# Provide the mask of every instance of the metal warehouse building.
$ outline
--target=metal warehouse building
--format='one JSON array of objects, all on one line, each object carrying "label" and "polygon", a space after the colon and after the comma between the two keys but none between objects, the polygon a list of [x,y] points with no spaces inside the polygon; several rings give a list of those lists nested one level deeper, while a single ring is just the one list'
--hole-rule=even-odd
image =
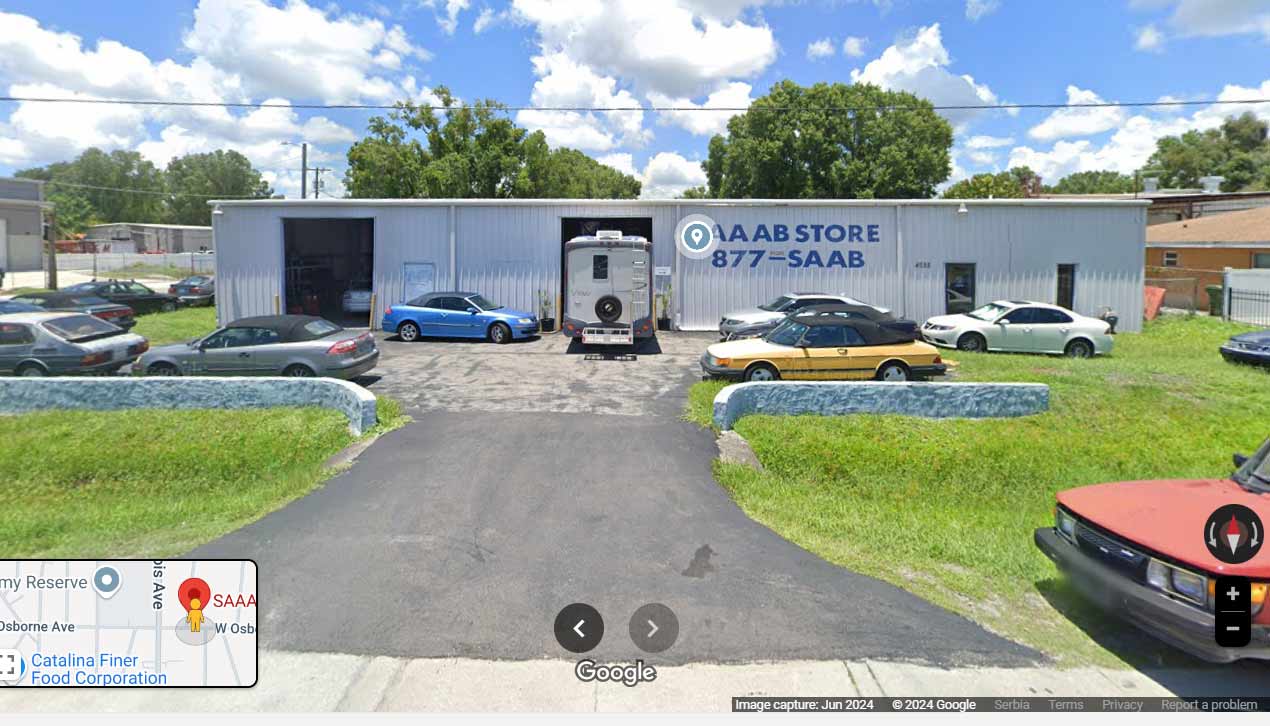
[{"label": "metal warehouse building", "polygon": [[[385,306],[434,290],[473,290],[511,308],[539,311],[541,299],[549,299],[554,316],[560,312],[563,243],[576,236],[611,229],[652,241],[657,291],[669,294],[672,323],[682,330],[716,330],[723,313],[792,292],[844,293],[920,321],[932,315],[963,311],[999,298],[1055,302],[1092,316],[1108,306],[1119,313],[1122,331],[1141,329],[1147,201],[1127,200],[556,200],[320,200],[229,200],[212,202],[217,274],[217,310],[220,321],[298,309],[338,318],[341,297],[347,289],[372,289],[377,299],[376,326]],[[705,215],[714,225],[709,255],[693,260],[679,251],[674,237],[681,221],[692,215]]]}]

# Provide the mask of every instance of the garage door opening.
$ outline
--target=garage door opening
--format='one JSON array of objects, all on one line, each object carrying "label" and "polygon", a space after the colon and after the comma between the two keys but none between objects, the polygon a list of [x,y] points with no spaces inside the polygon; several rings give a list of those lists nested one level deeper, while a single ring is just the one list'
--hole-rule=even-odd
[{"label": "garage door opening", "polygon": [[347,327],[365,327],[369,325],[374,259],[374,219],[284,219],[284,248],[285,288],[284,309],[287,313],[319,315]]},{"label": "garage door opening", "polygon": [[561,217],[561,284],[558,301],[563,302],[567,289],[564,243],[578,236],[595,236],[599,230],[609,231],[613,230],[620,231],[623,235],[644,237],[651,243],[656,242],[653,238],[653,226],[651,217],[589,217],[583,218]]}]

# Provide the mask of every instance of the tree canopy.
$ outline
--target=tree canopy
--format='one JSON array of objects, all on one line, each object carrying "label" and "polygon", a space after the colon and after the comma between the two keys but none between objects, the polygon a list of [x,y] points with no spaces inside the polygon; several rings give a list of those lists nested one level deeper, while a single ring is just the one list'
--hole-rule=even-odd
[{"label": "tree canopy", "polygon": [[1048,192],[1062,194],[1108,194],[1131,193],[1135,191],[1135,184],[1132,176],[1112,171],[1085,171],[1071,174],[1061,179],[1055,184],[1044,189]]},{"label": "tree canopy", "polygon": [[1219,128],[1199,131],[1192,130],[1178,136],[1165,137],[1158,140],[1155,151],[1142,171],[1142,176],[1157,176],[1164,188],[1199,188],[1201,177],[1214,175],[1224,177],[1221,191],[1242,191],[1270,189],[1270,143],[1267,139],[1268,124],[1248,111],[1241,115],[1228,117]]},{"label": "tree canopy", "polygon": [[640,194],[641,182],[570,148],[550,149],[541,131],[530,133],[507,117],[505,106],[489,100],[461,104],[444,86],[434,90],[445,111],[403,102],[385,116],[372,117],[368,125],[368,135],[350,147],[345,182],[351,198],[635,198]]},{"label": "tree canopy", "polygon": [[941,196],[950,199],[1005,198],[1019,198],[1035,196],[1042,191],[1041,178],[1027,166],[1021,166],[997,173],[981,173],[960,181],[948,187]]},{"label": "tree canopy", "polygon": [[273,191],[243,155],[234,151],[220,151],[172,158],[165,171],[135,152],[118,150],[109,153],[91,147],[74,160],[18,171],[15,176],[46,181],[47,200],[53,203],[56,213],[57,236],[66,236],[81,232],[93,224],[117,222],[193,224],[210,225],[210,209],[206,202],[215,197],[271,196]]},{"label": "tree canopy", "polygon": [[868,84],[818,83],[806,88],[786,79],[774,85],[767,95],[755,100],[747,111],[729,119],[727,136],[717,135],[710,140],[708,158],[702,165],[707,177],[707,194],[714,198],[922,198],[934,196],[936,185],[946,180],[950,172],[951,125],[934,111],[931,103],[907,92],[887,91]]}]

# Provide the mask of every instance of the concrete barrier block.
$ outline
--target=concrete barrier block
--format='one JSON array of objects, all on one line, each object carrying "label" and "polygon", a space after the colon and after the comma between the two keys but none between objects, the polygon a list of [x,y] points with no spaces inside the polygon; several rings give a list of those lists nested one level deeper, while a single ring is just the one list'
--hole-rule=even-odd
[{"label": "concrete barrier block", "polygon": [[318,406],[339,411],[349,419],[350,432],[359,436],[377,423],[376,397],[364,388],[346,381],[328,378],[245,377],[233,378],[203,377],[141,378],[119,377],[75,377],[23,378],[0,378],[0,413],[24,413],[49,409],[120,410],[142,408],[175,409],[231,409],[291,406]]},{"label": "concrete barrier block", "polygon": [[975,418],[1024,416],[1044,412],[1049,408],[1049,387],[1043,384],[1019,383],[946,383],[810,382],[781,381],[740,383],[726,387],[716,395],[713,404],[713,422],[720,430],[730,430],[738,418],[751,414],[796,415],[800,414],[843,415],[860,413],[895,414],[935,418]]}]

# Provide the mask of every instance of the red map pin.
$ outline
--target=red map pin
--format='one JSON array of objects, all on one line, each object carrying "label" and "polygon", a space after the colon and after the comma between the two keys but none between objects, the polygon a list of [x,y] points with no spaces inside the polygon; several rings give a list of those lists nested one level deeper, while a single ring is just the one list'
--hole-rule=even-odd
[{"label": "red map pin", "polygon": [[181,583],[178,590],[178,597],[181,604],[188,612],[190,609],[190,602],[192,598],[196,598],[200,600],[201,606],[204,610],[208,607],[211,599],[211,592],[210,588],[206,582],[200,578],[188,578]]}]

